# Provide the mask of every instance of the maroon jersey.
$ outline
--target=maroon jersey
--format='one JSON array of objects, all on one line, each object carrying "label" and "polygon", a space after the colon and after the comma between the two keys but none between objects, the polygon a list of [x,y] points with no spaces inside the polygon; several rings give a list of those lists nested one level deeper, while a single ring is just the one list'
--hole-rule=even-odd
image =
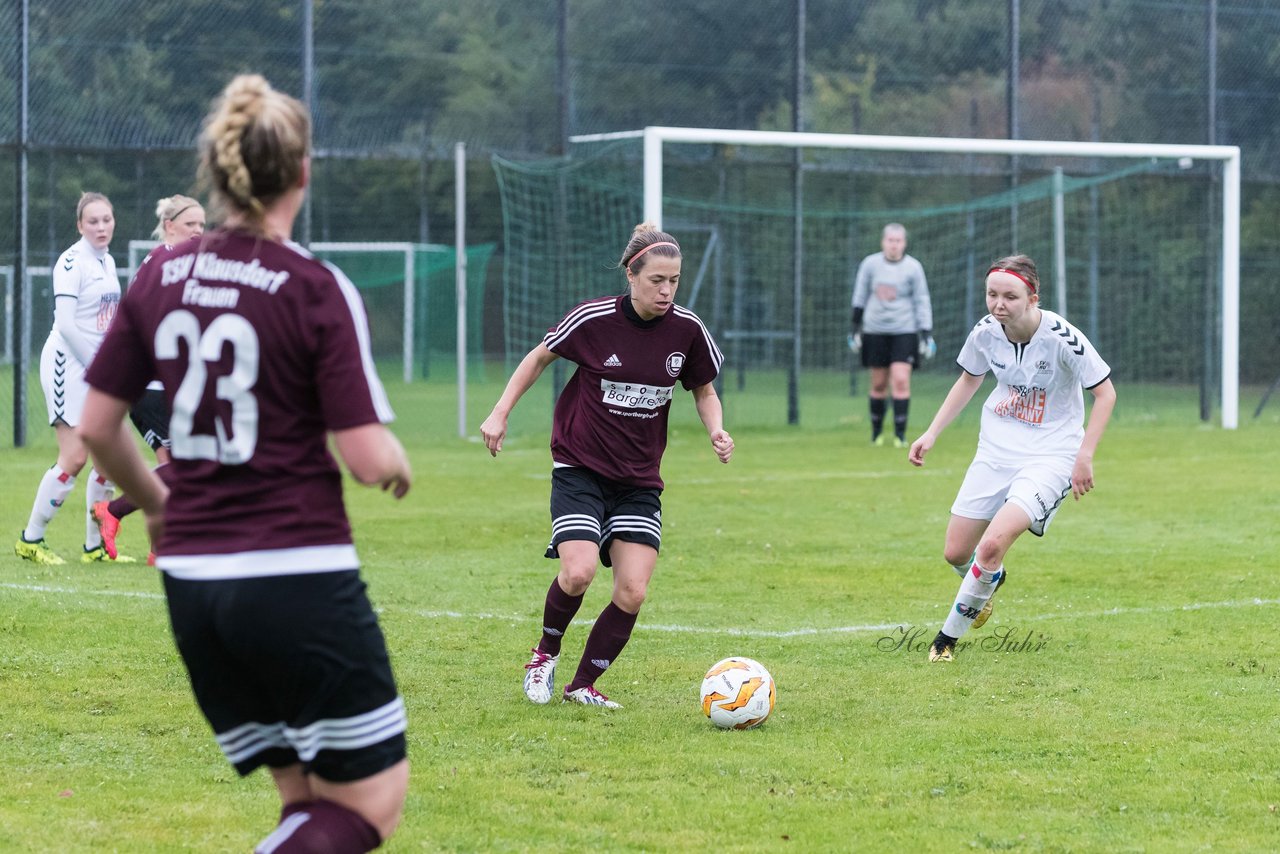
[{"label": "maroon jersey", "polygon": [[556,464],[586,467],[601,475],[626,484],[663,488],[659,470],[666,444],[669,410],[677,379],[686,390],[705,385],[717,377],[723,357],[705,326],[693,312],[675,305],[659,317],[646,322],[633,312],[624,295],[587,301],[573,308],[543,339],[544,346],[579,366],[564,388],[555,407],[551,447]]},{"label": "maroon jersey", "polygon": [[327,447],[327,432],[392,420],[392,412],[374,368],[364,307],[354,286],[338,269],[315,259],[297,245],[276,243],[246,232],[219,230],[170,250],[141,268],[86,378],[93,387],[122,400],[136,401],[152,377],[162,380],[170,410],[174,484],[166,507],[164,535],[156,547],[158,568],[180,578],[208,579],[352,569],[358,565],[342,500],[341,472]]}]

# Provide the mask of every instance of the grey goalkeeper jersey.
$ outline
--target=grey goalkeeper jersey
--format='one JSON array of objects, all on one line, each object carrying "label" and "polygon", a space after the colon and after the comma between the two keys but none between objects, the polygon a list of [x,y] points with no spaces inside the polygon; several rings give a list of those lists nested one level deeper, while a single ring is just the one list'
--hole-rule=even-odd
[{"label": "grey goalkeeper jersey", "polygon": [[904,334],[933,329],[932,306],[923,266],[913,257],[907,254],[897,262],[889,262],[881,251],[865,257],[857,269],[852,299],[852,308],[864,308],[861,332],[873,334]]}]

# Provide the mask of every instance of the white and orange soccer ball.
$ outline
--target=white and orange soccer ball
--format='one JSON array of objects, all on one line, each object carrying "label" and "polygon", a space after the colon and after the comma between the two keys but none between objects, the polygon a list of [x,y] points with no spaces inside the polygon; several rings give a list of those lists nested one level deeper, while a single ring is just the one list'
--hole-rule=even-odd
[{"label": "white and orange soccer ball", "polygon": [[757,661],[743,657],[731,657],[719,661],[708,670],[701,685],[700,701],[703,712],[717,727],[728,729],[748,729],[758,726],[768,718],[775,705],[775,683],[769,672]]}]

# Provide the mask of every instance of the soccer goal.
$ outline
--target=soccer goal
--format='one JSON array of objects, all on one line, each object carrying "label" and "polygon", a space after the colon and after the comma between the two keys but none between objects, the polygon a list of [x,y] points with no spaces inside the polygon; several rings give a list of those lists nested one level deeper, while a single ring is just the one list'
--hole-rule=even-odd
[{"label": "soccer goal", "polygon": [[[1212,385],[1216,366],[1222,427],[1238,425],[1240,152],[1236,146],[1138,144],[882,136],[663,127],[573,138],[581,146],[610,149],[641,171],[643,219],[681,231],[691,225],[715,229],[730,283],[711,324],[744,363],[773,364],[785,372],[790,423],[799,419],[799,388],[843,341],[853,271],[862,256],[877,250],[879,230],[889,220],[907,224],[910,252],[922,260],[929,277],[944,351],[954,353],[972,321],[983,314],[979,279],[990,259],[1016,251],[1030,253],[1040,265],[1046,306],[1067,314],[1088,333],[1122,379],[1158,390]],[[776,361],[783,350],[790,363]]]},{"label": "soccer goal", "polygon": [[[435,364],[436,370],[456,360],[461,370],[468,361],[480,364],[483,281],[494,246],[490,244],[464,248],[463,276],[474,280],[470,287],[472,298],[459,298],[457,250],[452,246],[403,242],[313,242],[309,248],[315,256],[338,266],[360,290],[370,322],[374,358],[388,368],[394,364],[406,384],[431,376]],[[157,243],[150,240],[129,241],[129,278]],[[466,349],[459,355],[458,342]]]},{"label": "soccer goal", "polygon": [[[644,131],[577,137],[569,158],[531,163],[494,159],[504,209],[504,319],[508,362],[520,357],[576,301],[621,290],[624,281],[610,263],[640,219],[658,221],[680,238],[686,260],[679,300],[706,320],[727,355],[721,391],[727,412],[740,427],[803,424],[822,428],[857,422],[866,408],[851,400],[851,380],[862,374],[846,346],[853,279],[859,259],[878,250],[882,226],[897,221],[908,228],[908,252],[921,260],[929,279],[939,357],[918,369],[912,395],[941,395],[955,376],[954,358],[973,323],[985,314],[981,277],[991,260],[1018,251],[1037,259],[1045,307],[1062,311],[1088,335],[1111,365],[1123,396],[1116,417],[1150,421],[1208,419],[1219,406],[1224,428],[1238,423],[1239,301],[1239,150],[1228,146],[1123,145],[650,128]],[[1263,342],[1247,341],[1243,350],[1254,355]]]}]

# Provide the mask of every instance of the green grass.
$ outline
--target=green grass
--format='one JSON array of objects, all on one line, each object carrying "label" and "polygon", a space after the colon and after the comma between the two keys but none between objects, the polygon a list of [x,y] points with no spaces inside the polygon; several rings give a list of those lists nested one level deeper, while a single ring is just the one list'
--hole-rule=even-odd
[{"label": "green grass", "polygon": [[[451,386],[391,387],[417,478],[404,503],[352,485],[347,496],[366,573],[409,710],[412,782],[403,826],[385,850],[836,851],[1268,851],[1280,849],[1280,751],[1275,728],[1280,657],[1272,628],[1280,611],[1276,525],[1280,510],[1276,417],[1244,418],[1238,432],[1199,426],[1186,408],[1117,418],[1098,455],[1096,491],[1061,511],[1048,537],[1017,542],[993,618],[951,666],[927,665],[924,649],[952,600],[957,580],[940,556],[949,506],[974,448],[976,407],[945,434],[923,471],[910,468],[903,452],[867,446],[863,401],[831,398],[815,428],[734,428],[737,456],[729,467],[716,463],[687,400],[680,402],[664,467],[664,552],[632,643],[600,687],[626,707],[616,712],[526,702],[518,685],[555,564],[540,557],[548,535],[547,385],[542,383],[518,411],[505,452],[495,461],[476,442],[454,439]],[[157,577],[144,567],[40,566],[0,557],[0,851],[246,851],[273,826],[278,806],[266,775],[237,780],[195,708],[171,640]],[[731,653],[758,658],[778,679],[777,712],[757,731],[720,732],[702,718],[695,694],[705,667]],[[53,446],[43,430],[29,449],[3,451],[0,512],[15,537]],[[81,487],[48,533],[53,547],[70,556],[82,535]],[[922,427],[946,384],[924,382],[912,423]],[[569,632],[560,681],[570,676],[586,634],[581,622]],[[590,620],[607,601],[609,576],[603,570],[580,615]],[[473,390],[473,426],[498,391],[493,383]],[[146,554],[139,520],[128,521],[123,539],[128,552]],[[1034,641],[1026,650],[996,649],[1001,634]]]}]

